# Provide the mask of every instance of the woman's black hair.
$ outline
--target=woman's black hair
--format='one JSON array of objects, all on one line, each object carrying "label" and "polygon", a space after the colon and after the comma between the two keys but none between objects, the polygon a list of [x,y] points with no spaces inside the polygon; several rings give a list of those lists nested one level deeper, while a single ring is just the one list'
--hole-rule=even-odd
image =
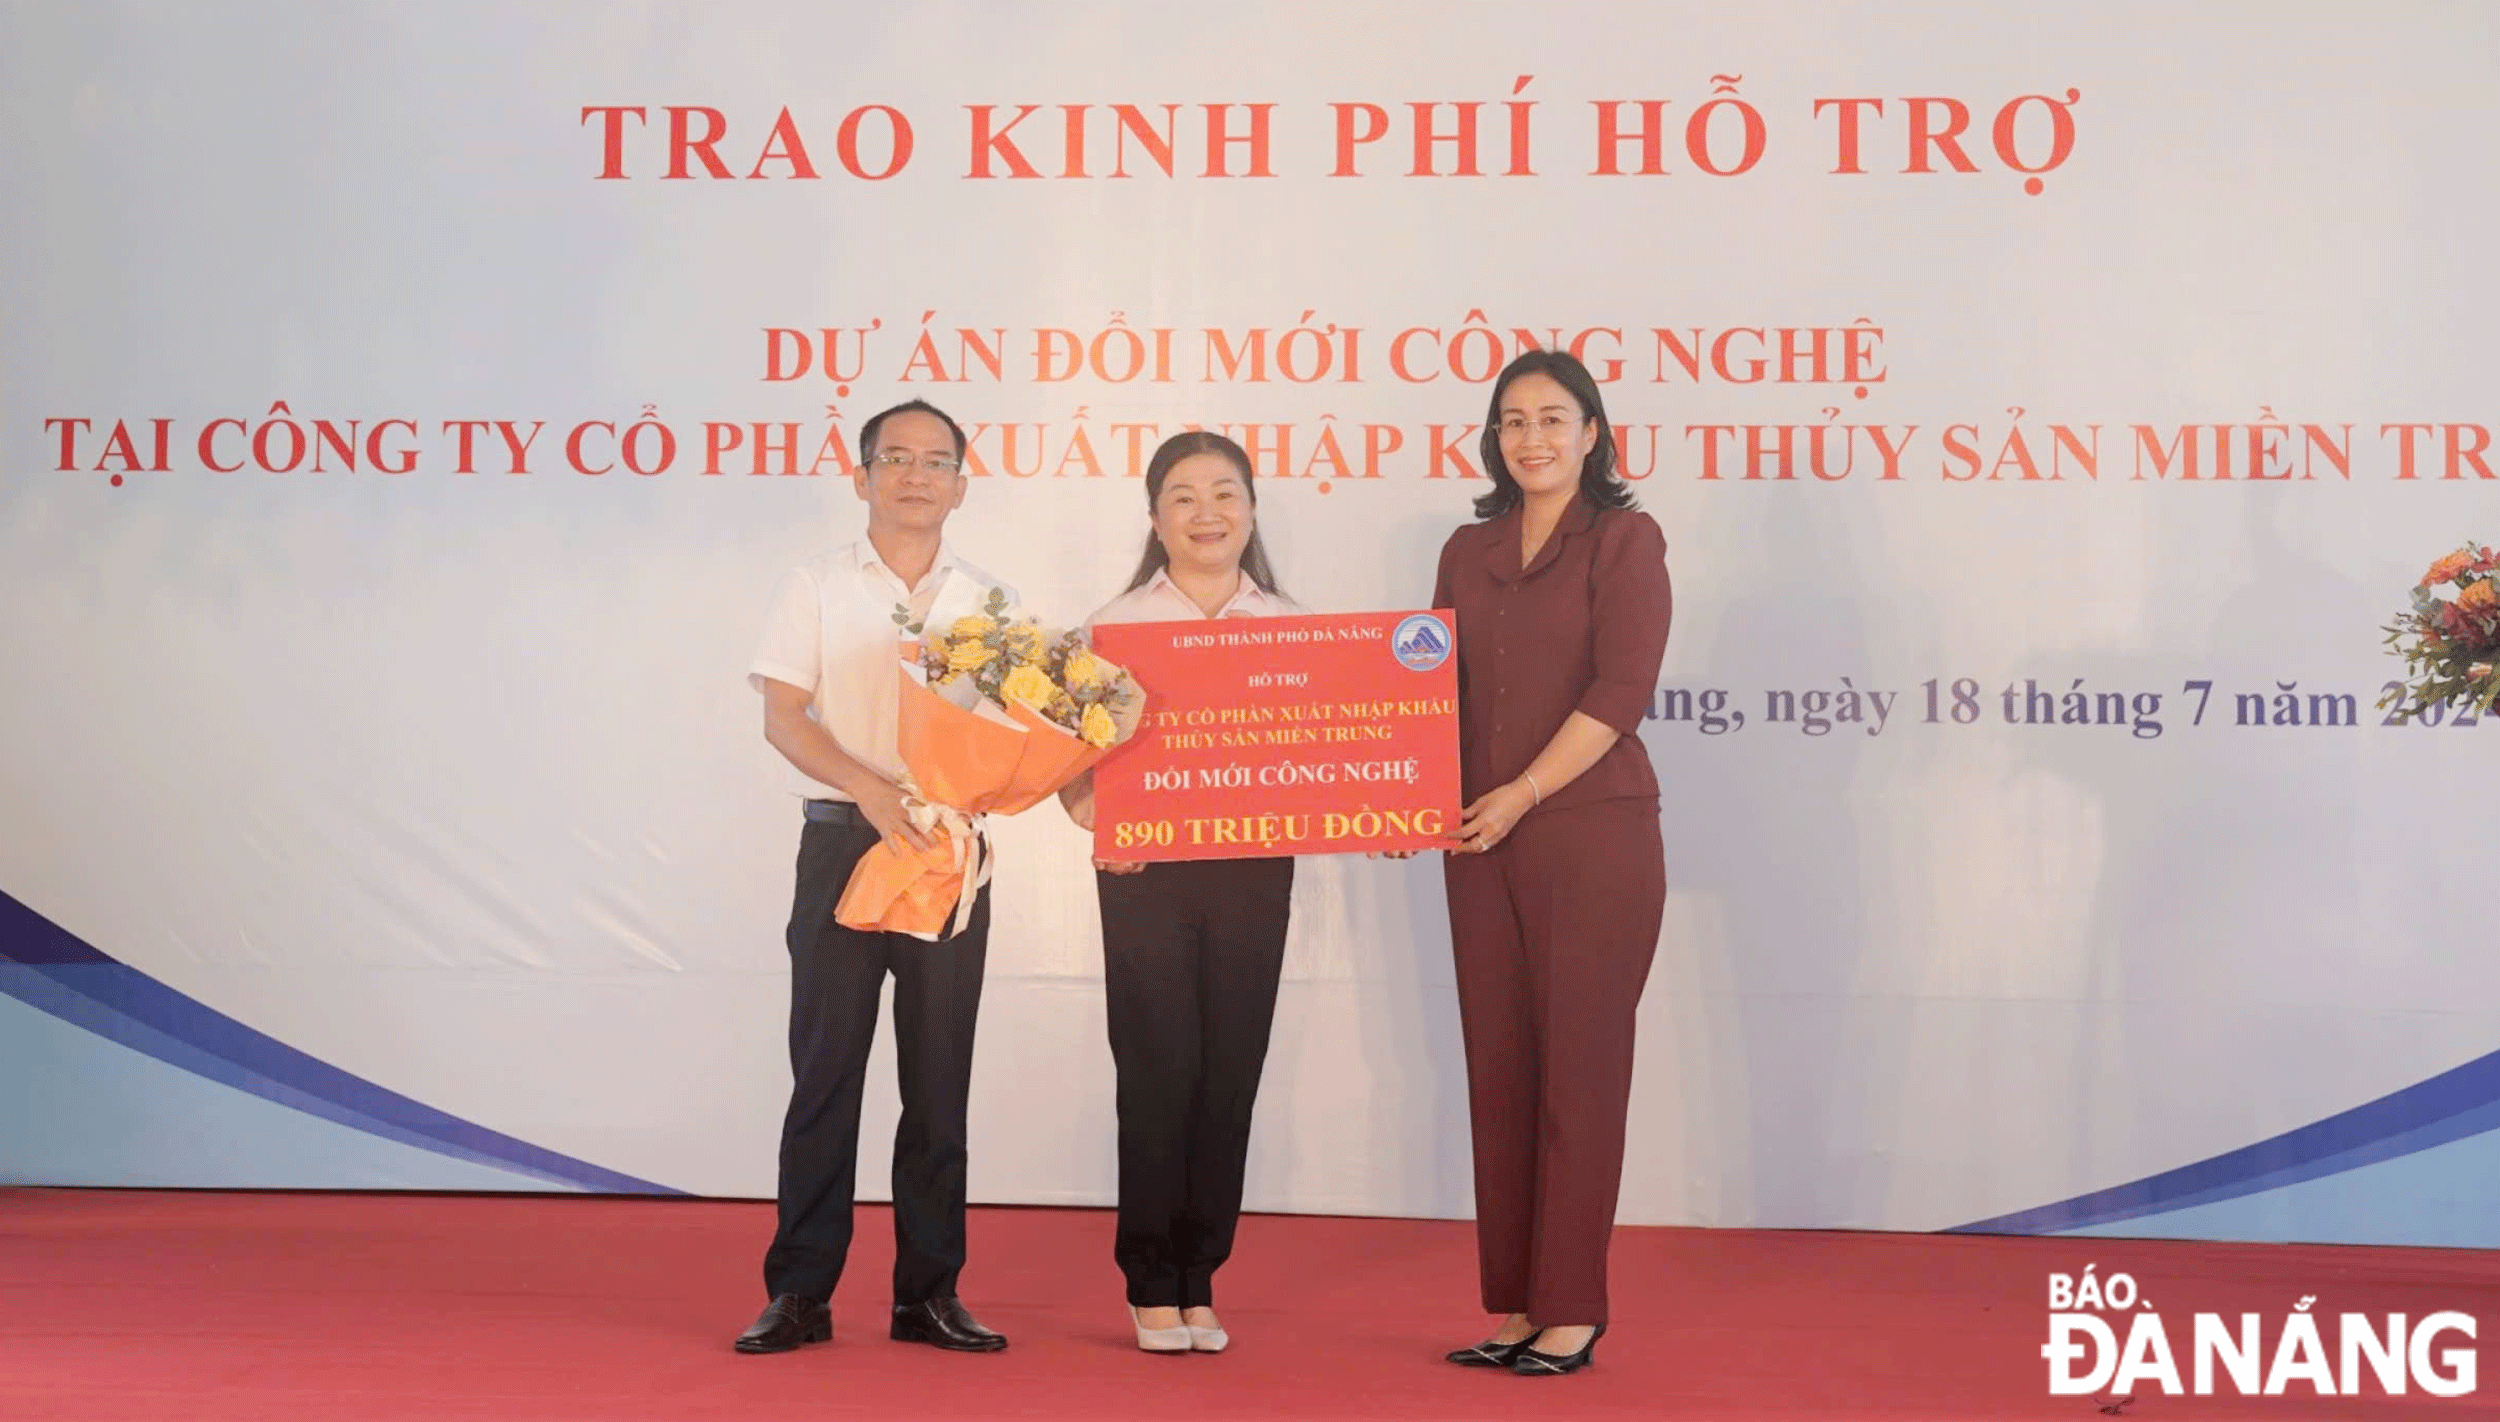
[{"label": "woman's black hair", "polygon": [[1475,513],[1480,520],[1496,517],[1520,505],[1524,495],[1507,468],[1500,441],[1501,403],[1507,388],[1521,377],[1540,373],[1559,383],[1579,405],[1583,417],[1594,421],[1597,439],[1581,465],[1579,493],[1599,510],[1636,508],[1633,492],[1617,475],[1616,441],[1605,413],[1597,382],[1582,362],[1567,351],[1536,349],[1521,353],[1503,369],[1494,383],[1480,442],[1482,468],[1494,487],[1475,501]]}]

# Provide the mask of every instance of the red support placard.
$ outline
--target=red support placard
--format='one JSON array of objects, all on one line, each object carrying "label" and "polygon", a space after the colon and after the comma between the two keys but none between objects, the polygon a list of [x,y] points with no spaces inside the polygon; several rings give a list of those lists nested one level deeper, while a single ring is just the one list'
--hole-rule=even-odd
[{"label": "red support placard", "polygon": [[1100,654],[1130,671],[1147,691],[1147,712],[1137,736],[1095,767],[1095,855],[1103,859],[1141,862],[1441,848],[1458,823],[1460,806],[1454,613],[1446,610],[1104,625],[1092,630]]}]

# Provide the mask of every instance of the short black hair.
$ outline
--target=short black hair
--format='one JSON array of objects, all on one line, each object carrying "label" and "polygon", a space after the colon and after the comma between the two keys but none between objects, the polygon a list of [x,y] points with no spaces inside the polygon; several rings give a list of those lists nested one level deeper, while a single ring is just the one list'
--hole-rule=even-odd
[{"label": "short black hair", "polygon": [[961,427],[951,416],[924,400],[916,398],[881,411],[871,417],[861,428],[859,434],[859,456],[863,468],[875,457],[878,434],[884,422],[892,415],[915,412],[931,415],[945,424],[952,435],[957,461],[963,461],[967,451],[967,439]]}]

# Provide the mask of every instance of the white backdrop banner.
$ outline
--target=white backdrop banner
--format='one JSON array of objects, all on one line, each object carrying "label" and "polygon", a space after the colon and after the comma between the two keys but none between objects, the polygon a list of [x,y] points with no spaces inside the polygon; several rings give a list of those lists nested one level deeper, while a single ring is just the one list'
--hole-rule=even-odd
[{"label": "white backdrop banner", "polygon": [[[9,314],[0,332],[0,1081],[0,1177],[20,1182],[769,1193],[786,1080],[784,927],[800,817],[742,674],[781,574],[862,526],[850,480],[858,421],[916,395],[966,422],[975,477],[951,538],[1050,618],[1073,621],[1117,591],[1145,535],[1141,471],[1162,436],[1215,426],[1254,451],[1266,533],[1290,593],[1323,612],[1416,607],[1473,494],[1488,376],[1525,346],[1569,345],[1599,372],[1641,500],[1669,532],[1676,625],[1645,743],[1661,769],[1672,897],[1641,1020],[1624,1221],[2500,1244],[2500,1068],[2490,820],[2500,743],[2487,718],[2390,725],[2380,630],[2433,557],[2500,532],[2495,425],[2500,11],[2460,4],[825,5],[219,4],[10,3],[0,13]],[[1305,860],[1249,1179],[1251,1209],[1450,1216],[1471,1211],[1463,1080],[1438,863]],[[997,916],[974,1080],[972,1194],[984,1202],[1106,1204],[1114,1191],[1112,1091],[1087,840],[1049,805],[998,825]],[[863,1196],[881,1198],[894,1091],[882,1043],[869,1093]]]}]

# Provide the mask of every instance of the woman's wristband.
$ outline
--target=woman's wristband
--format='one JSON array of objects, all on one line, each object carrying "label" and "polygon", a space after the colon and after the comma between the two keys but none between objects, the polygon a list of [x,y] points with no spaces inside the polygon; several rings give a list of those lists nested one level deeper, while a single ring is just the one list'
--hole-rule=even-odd
[{"label": "woman's wristband", "polygon": [[1520,778],[1530,785],[1532,796],[1532,808],[1542,805],[1542,791],[1532,774],[1523,771]]}]

